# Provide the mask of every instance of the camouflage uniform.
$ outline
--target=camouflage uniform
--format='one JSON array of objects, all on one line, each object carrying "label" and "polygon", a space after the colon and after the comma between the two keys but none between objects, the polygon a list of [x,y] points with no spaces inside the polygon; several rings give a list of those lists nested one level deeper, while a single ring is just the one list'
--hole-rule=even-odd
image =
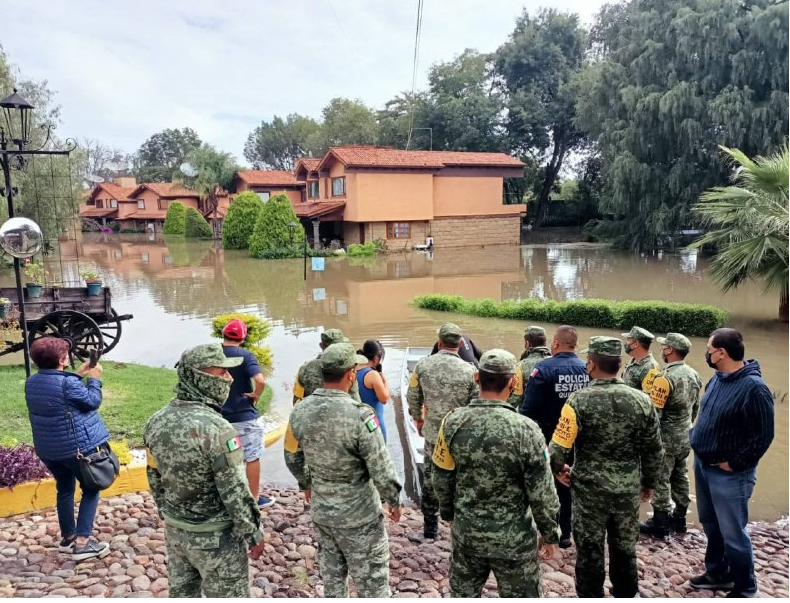
[{"label": "camouflage uniform", "polygon": [[[675,503],[675,516],[684,518],[690,501],[687,459],[690,453],[689,431],[699,409],[700,395],[703,386],[700,374],[682,361],[668,363],[664,370],[654,381],[650,396],[660,418],[661,435],[664,447],[664,461],[652,504],[655,511],[666,514],[672,510],[670,499]],[[666,338],[657,338],[658,343],[671,347],[682,352],[688,352],[691,347],[690,341],[681,334],[669,333]]]},{"label": "camouflage uniform", "polygon": [[263,540],[260,513],[248,485],[240,440],[234,428],[221,415],[220,410],[229,393],[232,380],[213,376],[199,370],[208,367],[232,367],[241,364],[242,358],[225,358],[221,344],[200,345],[183,353],[178,365],[178,382],[175,389],[176,398],[153,415],[146,424],[143,437],[148,453],[147,474],[151,492],[165,524],[171,597],[218,597],[249,597],[247,542],[255,546]]},{"label": "camouflage uniform", "polygon": [[[660,371],[659,365],[651,353],[640,361],[631,358],[626,366],[622,375],[623,381],[629,386],[649,394],[653,380]],[[622,336],[627,339],[635,339],[649,344],[655,339],[654,335],[648,331],[640,327],[634,326],[629,333],[623,333]]]},{"label": "camouflage uniform", "polygon": [[[389,597],[389,548],[381,510],[382,499],[395,509],[399,506],[401,487],[379,428],[375,413],[370,406],[355,401],[343,391],[320,388],[293,408],[286,433],[284,455],[288,468],[298,481],[300,490],[312,490],[311,514],[319,541],[318,560],[326,597],[348,597],[347,576],[351,574],[360,597]],[[327,347],[321,358],[322,367],[332,370],[346,370],[360,361],[351,345],[342,343]]]},{"label": "camouflage uniform", "polygon": [[[303,364],[299,369],[293,385],[293,404],[295,404],[313,393],[318,389],[323,387],[323,378],[320,360],[321,353],[316,358]],[[324,348],[335,343],[341,343],[348,342],[348,340],[339,329],[328,329],[321,334],[321,343]],[[358,383],[354,382],[349,391],[349,395],[357,401],[361,402]]]},{"label": "camouflage uniform", "polygon": [[[571,447],[575,447],[575,461],[571,473],[571,485],[573,496],[573,530],[577,548],[576,581],[577,597],[601,598],[604,594],[604,541],[609,543],[609,569],[613,597],[633,597],[637,592],[636,543],[638,536],[639,487],[653,489],[662,464],[662,446],[657,416],[647,395],[625,385],[620,378],[593,379],[587,388],[575,392],[565,405],[550,445],[552,471],[561,472]],[[593,337],[590,341],[589,353],[620,357],[623,345],[618,339],[607,337]]]},{"label": "camouflage uniform", "polygon": [[[416,420],[423,420],[423,408],[426,409],[422,431],[424,438],[423,481],[421,496],[421,509],[428,522],[435,522],[440,507],[433,486],[432,477],[433,465],[431,461],[441,422],[448,412],[458,407],[465,406],[479,394],[474,380],[475,368],[469,363],[463,361],[456,353],[443,349],[436,354],[420,359],[411,375],[407,395],[407,400],[411,417]],[[440,330],[440,339],[447,345],[457,345],[461,337],[460,328],[448,322]]]},{"label": "camouflage uniform", "polygon": [[[467,406],[450,411],[442,423],[433,456],[434,468],[433,480],[443,520],[453,521],[452,532],[453,547],[450,568],[450,588],[453,597],[479,597],[491,570],[495,573],[500,597],[540,597],[540,570],[538,565],[536,523],[546,543],[558,543],[559,533],[555,518],[560,507],[554,487],[543,435],[534,422],[520,415],[505,400],[475,399]],[[481,372],[513,375],[516,365],[515,356],[503,350],[491,350],[482,355],[479,366]]]},{"label": "camouflage uniform", "polygon": [[518,409],[521,405],[526,387],[533,370],[539,361],[552,356],[548,347],[544,346],[539,346],[526,349],[517,365],[515,374],[516,378],[516,384],[512,394],[509,396],[508,401],[514,408]]}]

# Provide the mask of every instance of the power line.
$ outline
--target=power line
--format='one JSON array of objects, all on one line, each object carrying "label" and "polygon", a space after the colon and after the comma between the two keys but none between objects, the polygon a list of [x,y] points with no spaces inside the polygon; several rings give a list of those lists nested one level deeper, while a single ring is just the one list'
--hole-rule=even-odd
[{"label": "power line", "polygon": [[413,67],[413,73],[411,91],[411,104],[409,128],[406,149],[408,151],[411,142],[414,119],[414,104],[416,83],[419,63],[419,55],[424,4],[423,0],[418,0],[414,48]]}]

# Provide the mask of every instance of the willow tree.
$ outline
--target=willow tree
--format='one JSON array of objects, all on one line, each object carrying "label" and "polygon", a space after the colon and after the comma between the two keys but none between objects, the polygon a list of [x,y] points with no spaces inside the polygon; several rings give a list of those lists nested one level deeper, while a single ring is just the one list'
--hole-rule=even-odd
[{"label": "willow tree", "polygon": [[697,222],[690,210],[703,190],[726,182],[727,167],[718,154],[717,145],[739,148],[747,156],[766,155],[779,149],[788,130],[788,4],[764,0],[634,0],[630,3],[605,6],[590,34],[596,62],[579,77],[575,120],[596,142],[602,158],[605,189],[600,208],[618,221],[621,242],[634,248],[657,245],[662,235]]},{"label": "willow tree", "polygon": [[777,291],[780,295],[780,319],[788,322],[788,251],[789,247],[788,192],[790,177],[790,160],[786,144],[781,151],[768,157],[758,157],[753,160],[737,149],[721,148],[735,165],[732,176],[733,186],[713,188],[703,193],[698,204],[693,208],[712,229],[694,244],[698,247],[708,244],[715,245],[719,251],[712,264],[711,277],[720,284],[724,291],[737,287],[747,280],[762,280],[766,291]]}]

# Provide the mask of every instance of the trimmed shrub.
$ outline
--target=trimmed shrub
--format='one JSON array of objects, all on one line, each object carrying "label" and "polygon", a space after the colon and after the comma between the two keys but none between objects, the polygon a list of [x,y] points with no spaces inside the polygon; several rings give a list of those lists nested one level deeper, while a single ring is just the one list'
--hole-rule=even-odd
[{"label": "trimmed shrub", "polygon": [[170,202],[163,227],[163,234],[170,235],[185,235],[186,217],[186,207],[179,201]]},{"label": "trimmed shrub", "polygon": [[371,256],[376,254],[377,252],[376,244],[373,242],[368,242],[370,243],[358,244],[359,243],[349,244],[347,254],[352,257],[357,256]]},{"label": "trimmed shrub", "polygon": [[264,376],[268,376],[272,373],[273,361],[272,350],[268,347],[259,345],[271,332],[271,322],[254,315],[241,313],[230,313],[217,316],[212,321],[212,333],[214,337],[223,338],[222,329],[233,319],[239,319],[247,325],[247,337],[241,347],[252,352],[257,358]]},{"label": "trimmed shrub", "polygon": [[211,227],[202,215],[195,209],[191,207],[186,209],[185,222],[185,229],[184,233],[187,238],[213,238],[213,232]]},{"label": "trimmed shrub", "polygon": [[231,203],[223,224],[222,234],[223,248],[228,249],[249,249],[249,240],[253,232],[259,212],[263,209],[263,203],[258,195],[251,191],[245,191],[235,197]]},{"label": "trimmed shrub", "polygon": [[[258,215],[253,232],[249,239],[249,250],[250,256],[259,258],[264,257],[266,253],[284,248],[299,249],[299,253],[281,257],[297,257],[302,255],[301,247],[305,237],[304,229],[299,222],[287,196],[283,194],[279,194],[272,197],[264,204]],[[297,225],[293,232],[287,225],[292,222]]]},{"label": "trimmed shrub", "polygon": [[609,329],[627,330],[636,324],[655,333],[679,332],[689,336],[707,337],[712,331],[724,325],[728,315],[723,309],[708,305],[655,301],[574,300],[565,302],[530,300],[496,302],[490,299],[468,300],[456,295],[437,295],[417,296],[412,303],[419,308],[473,315],[483,317],[492,317]]}]

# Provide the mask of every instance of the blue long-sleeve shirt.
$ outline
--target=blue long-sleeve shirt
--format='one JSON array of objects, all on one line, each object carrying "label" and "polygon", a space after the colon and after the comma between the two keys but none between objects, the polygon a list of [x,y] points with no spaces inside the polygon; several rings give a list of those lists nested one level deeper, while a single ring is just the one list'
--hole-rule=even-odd
[{"label": "blue long-sleeve shirt", "polygon": [[753,360],[748,360],[742,369],[731,373],[716,372],[706,387],[696,424],[690,431],[690,444],[700,461],[709,465],[727,462],[733,470],[740,471],[755,467],[770,445],[774,436],[774,404],[770,390],[762,379],[759,364]]}]

